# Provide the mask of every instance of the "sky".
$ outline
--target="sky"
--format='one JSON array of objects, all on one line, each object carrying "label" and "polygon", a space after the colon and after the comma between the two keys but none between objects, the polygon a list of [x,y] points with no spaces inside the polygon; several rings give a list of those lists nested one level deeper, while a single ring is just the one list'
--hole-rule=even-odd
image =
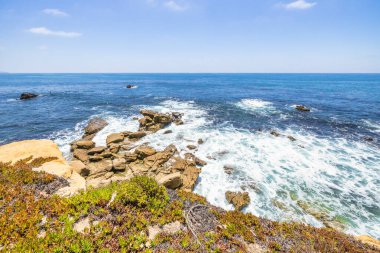
[{"label": "sky", "polygon": [[0,71],[20,73],[159,73],[306,73],[380,73],[380,0],[90,0],[0,0]]}]

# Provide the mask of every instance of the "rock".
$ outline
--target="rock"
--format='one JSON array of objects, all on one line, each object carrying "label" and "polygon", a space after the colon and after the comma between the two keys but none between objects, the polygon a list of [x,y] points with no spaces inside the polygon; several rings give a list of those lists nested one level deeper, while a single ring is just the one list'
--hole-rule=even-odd
[{"label": "rock", "polygon": [[133,153],[125,153],[124,157],[125,157],[126,162],[133,162],[137,160],[137,154]]},{"label": "rock", "polygon": [[279,137],[281,134],[274,130],[270,132],[270,134],[276,137]]},{"label": "rock", "polygon": [[113,167],[112,161],[110,160],[102,160],[98,162],[93,162],[88,164],[87,167],[90,173],[89,172],[89,176],[95,175],[98,174],[104,174],[107,172],[111,171]]},{"label": "rock", "polygon": [[20,96],[20,100],[25,100],[37,97],[39,95],[32,93],[22,93]]},{"label": "rock", "polygon": [[120,150],[121,145],[116,143],[111,143],[109,146],[108,151],[113,154],[117,154]]},{"label": "rock", "polygon": [[113,170],[118,171],[125,171],[126,169],[126,159],[122,158],[117,158],[112,161],[113,163]]},{"label": "rock", "polygon": [[227,191],[225,194],[226,198],[228,202],[234,205],[235,209],[240,211],[250,203],[250,198],[248,192],[235,192]]},{"label": "rock", "polygon": [[183,181],[183,184],[181,188],[182,189],[186,191],[191,191],[193,190],[197,180],[201,171],[201,170],[193,166],[190,166],[185,169],[181,176]]},{"label": "rock", "polygon": [[62,197],[68,197],[72,196],[82,190],[86,190],[86,181],[84,177],[75,172],[73,172],[71,176],[68,180],[69,184],[69,186],[58,189],[58,191],[54,194],[56,194]]},{"label": "rock", "polygon": [[93,141],[89,140],[80,140],[76,142],[75,142],[74,146],[75,146],[80,149],[91,149],[95,147],[95,143]]},{"label": "rock", "polygon": [[301,105],[296,105],[295,109],[301,111],[306,112],[310,112],[310,108],[305,107],[307,106]]},{"label": "rock", "polygon": [[0,162],[13,164],[22,159],[25,159],[31,157],[34,159],[37,158],[42,158],[55,157],[56,159],[52,161],[44,163],[44,164],[37,168],[34,168],[34,170],[39,171],[43,171],[50,174],[56,175],[60,177],[69,178],[72,173],[72,167],[67,163],[57,145],[53,141],[49,140],[27,140],[25,141],[15,142],[1,146],[0,147]]},{"label": "rock", "polygon": [[90,225],[89,218],[87,217],[82,219],[81,219],[74,224],[73,229],[75,231],[79,233],[83,233],[87,230],[90,230]]},{"label": "rock", "polygon": [[110,151],[106,151],[102,153],[101,156],[106,159],[109,159],[113,157],[113,155]]},{"label": "rock", "polygon": [[229,165],[225,165],[224,168],[224,172],[229,175],[233,173],[234,169],[233,167]]},{"label": "rock", "polygon": [[356,240],[357,239],[363,243],[370,245],[378,249],[379,251],[380,249],[380,241],[373,238],[369,236],[365,235],[359,235],[361,236],[356,236]]},{"label": "rock", "polygon": [[87,153],[87,150],[83,149],[75,149],[73,153],[74,158],[78,159],[79,160],[86,163],[88,161],[89,157]]},{"label": "rock", "polygon": [[142,109],[141,111],[140,109],[140,113],[144,116],[147,116],[151,118],[152,120],[156,114],[156,112],[150,110]]},{"label": "rock", "polygon": [[105,175],[104,177],[100,177],[92,178],[87,179],[86,184],[87,189],[88,187],[99,188],[104,187],[110,184],[111,182],[111,180],[106,178]]},{"label": "rock", "polygon": [[150,131],[155,132],[163,128],[172,122],[173,122],[173,116],[169,114],[165,114],[152,111],[148,110],[141,110],[140,113],[145,117],[139,120],[140,126],[140,131]]},{"label": "rock", "polygon": [[175,222],[170,223],[163,226],[163,229],[162,229],[164,233],[169,234],[175,234],[180,231],[181,231],[181,223],[179,221],[175,221]]},{"label": "rock", "polygon": [[144,127],[153,122],[153,119],[147,116],[144,116],[144,117],[138,120],[140,125],[140,127]]},{"label": "rock", "polygon": [[158,234],[162,232],[162,229],[157,225],[153,226],[148,226],[148,240],[153,241]]},{"label": "rock", "polygon": [[99,155],[94,155],[96,156],[89,156],[89,161],[92,162],[97,162],[103,159],[103,157]]},{"label": "rock", "polygon": [[127,85],[128,90],[129,89],[136,88],[136,86],[134,85]]},{"label": "rock", "polygon": [[108,135],[106,139],[107,146],[110,146],[110,144],[115,143],[119,143],[123,141],[124,140],[124,136],[123,133],[115,133]]},{"label": "rock", "polygon": [[165,134],[169,134],[173,132],[172,130],[166,130],[162,133]]},{"label": "rock", "polygon": [[93,155],[103,153],[106,149],[106,147],[102,146],[97,146],[99,147],[95,147],[89,150],[87,154],[89,155]]},{"label": "rock", "polygon": [[85,129],[85,135],[89,135],[94,134],[100,131],[105,127],[108,125],[107,121],[98,117],[94,117],[96,118],[91,119]]},{"label": "rock", "polygon": [[73,172],[75,172],[84,177],[89,175],[89,171],[86,167],[86,166],[82,161],[78,160],[74,160],[69,163],[73,170]]},{"label": "rock", "polygon": [[187,145],[187,147],[189,150],[193,150],[197,148],[195,145]]},{"label": "rock", "polygon": [[162,114],[156,114],[153,119],[154,122],[157,123],[161,123],[167,125],[165,124],[170,124],[172,121],[172,119],[170,115]]},{"label": "rock", "polygon": [[148,167],[154,171],[159,167],[168,161],[177,151],[176,147],[173,145],[169,145],[165,150],[161,152],[157,152],[156,154],[149,156],[144,159],[144,164]]},{"label": "rock", "polygon": [[179,119],[177,119],[173,122],[177,125],[183,125],[184,124],[183,120]]},{"label": "rock", "polygon": [[175,119],[181,119],[184,114],[179,112],[172,112],[172,117]]},{"label": "rock", "polygon": [[289,140],[295,142],[293,141],[297,141],[295,140],[297,139],[292,136],[287,136],[287,137]]},{"label": "rock", "polygon": [[135,153],[137,154],[139,159],[144,159],[144,158],[155,154],[156,152],[157,151],[153,148],[145,145],[142,145],[140,146],[135,149]]},{"label": "rock", "polygon": [[177,172],[176,173],[170,174],[162,177],[158,179],[158,183],[161,184],[170,189],[174,189],[173,190],[178,188],[182,185],[183,181],[181,177],[181,173]]},{"label": "rock", "polygon": [[131,170],[133,174],[134,175],[136,176],[141,175],[146,175],[148,173],[149,169],[149,168],[144,165],[141,161],[137,160],[137,161],[127,164],[127,169]]},{"label": "rock", "polygon": [[186,153],[185,155],[185,159],[186,159],[192,162],[196,165],[199,166],[203,166],[207,165],[207,162],[204,161],[194,155],[195,154],[190,153]]},{"label": "rock", "polygon": [[139,132],[131,132],[124,136],[127,137],[130,139],[139,139],[147,135],[146,134],[146,133],[142,131],[137,131]]},{"label": "rock", "polygon": [[201,139],[198,139],[198,144],[200,145],[204,143],[203,139],[199,138]]},{"label": "rock", "polygon": [[374,138],[369,136],[367,136],[363,138],[365,141],[369,142],[373,142],[374,140]]}]

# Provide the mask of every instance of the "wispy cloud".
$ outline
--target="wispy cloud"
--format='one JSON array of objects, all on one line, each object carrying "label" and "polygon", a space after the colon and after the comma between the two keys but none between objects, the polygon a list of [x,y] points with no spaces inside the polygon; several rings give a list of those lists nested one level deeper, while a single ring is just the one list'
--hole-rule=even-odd
[{"label": "wispy cloud", "polygon": [[280,4],[282,7],[288,10],[303,10],[312,8],[318,3],[314,2],[308,2],[305,0],[298,0],[285,4]]},{"label": "wispy cloud", "polygon": [[63,17],[68,17],[69,15],[69,14],[65,12],[58,9],[44,9],[43,11],[44,13],[52,16]]},{"label": "wispy cloud", "polygon": [[187,9],[188,8],[187,5],[183,4],[184,3],[179,3],[173,0],[169,0],[171,1],[165,1],[163,5],[167,8],[173,11],[183,11]]},{"label": "wispy cloud", "polygon": [[32,28],[28,30],[30,32],[36,34],[48,36],[53,36],[64,37],[69,38],[78,37],[82,35],[81,33],[74,32],[56,31],[50,30],[44,27],[35,27],[37,28]]}]

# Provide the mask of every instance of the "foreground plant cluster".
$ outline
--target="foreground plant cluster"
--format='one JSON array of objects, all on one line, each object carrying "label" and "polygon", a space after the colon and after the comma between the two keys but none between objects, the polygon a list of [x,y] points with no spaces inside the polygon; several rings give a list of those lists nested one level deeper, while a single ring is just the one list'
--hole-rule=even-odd
[{"label": "foreground plant cluster", "polygon": [[[61,187],[67,185],[66,180],[41,172],[34,172],[31,168],[53,159],[26,159],[15,164],[0,164],[0,251],[9,252],[359,252],[380,252],[373,248],[357,241],[353,238],[331,229],[321,229],[297,223],[279,223],[263,219],[237,211],[227,212],[208,204],[204,198],[189,192],[168,190],[164,187],[157,184],[155,180],[146,176],[136,177],[127,182],[115,183],[103,188],[87,190],[69,198],[62,198],[52,194]],[[168,224],[181,224],[176,230],[159,229],[152,237],[152,228],[161,228]],[[77,226],[84,221],[86,225],[79,231]]]}]

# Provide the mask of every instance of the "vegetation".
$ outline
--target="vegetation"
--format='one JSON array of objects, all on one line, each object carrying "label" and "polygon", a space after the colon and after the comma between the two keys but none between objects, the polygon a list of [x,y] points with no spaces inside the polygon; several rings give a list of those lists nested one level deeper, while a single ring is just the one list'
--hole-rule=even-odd
[{"label": "vegetation", "polygon": [[[190,192],[167,190],[148,177],[136,177],[127,182],[114,183],[104,188],[87,190],[69,198],[61,198],[52,194],[57,189],[68,184],[65,180],[44,173],[32,171],[32,168],[51,160],[51,159],[26,159],[14,165],[0,163],[0,251],[13,252],[248,252],[252,247],[267,252],[380,252],[375,249],[360,243],[351,237],[330,229],[320,229],[296,223],[280,223],[258,218],[252,215],[239,212],[226,212],[208,204],[204,198]],[[149,226],[170,224],[176,221],[182,223],[182,228],[172,233],[163,230],[150,242],[147,233]],[[89,220],[89,225],[80,233],[74,229],[76,223],[85,219]]]}]

